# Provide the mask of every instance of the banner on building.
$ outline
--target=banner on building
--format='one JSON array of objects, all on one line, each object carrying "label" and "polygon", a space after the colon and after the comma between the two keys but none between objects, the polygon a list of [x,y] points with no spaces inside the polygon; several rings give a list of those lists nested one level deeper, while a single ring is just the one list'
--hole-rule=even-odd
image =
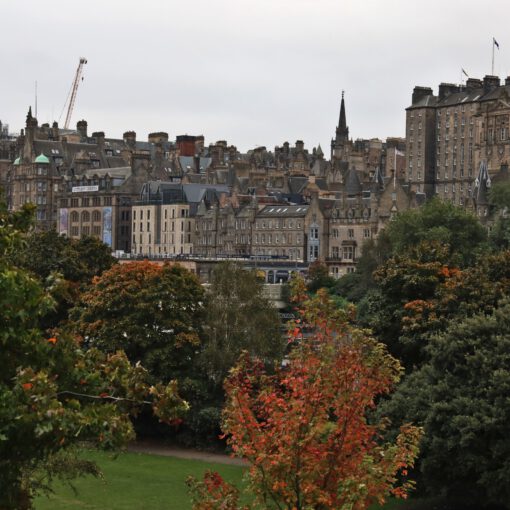
[{"label": "banner on building", "polygon": [[102,239],[104,243],[111,247],[112,247],[112,207],[103,207],[103,234]]},{"label": "banner on building", "polygon": [[59,234],[64,235],[68,235],[68,209],[66,208],[61,208],[59,211]]}]

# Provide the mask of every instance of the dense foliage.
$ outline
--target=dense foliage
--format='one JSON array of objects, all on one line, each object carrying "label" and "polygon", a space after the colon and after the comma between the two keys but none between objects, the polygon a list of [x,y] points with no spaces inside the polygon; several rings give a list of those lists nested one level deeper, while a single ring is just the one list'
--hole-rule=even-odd
[{"label": "dense foliage", "polygon": [[245,270],[242,266],[229,262],[222,262],[213,271],[206,298],[206,311],[204,325],[204,346],[201,356],[201,362],[211,383],[221,387],[229,371],[236,363],[241,352],[245,350],[251,354],[271,363],[282,358],[285,345],[280,330],[279,316],[276,309],[265,295],[263,285],[257,278],[255,272]]},{"label": "dense foliage", "polygon": [[193,370],[182,382],[183,393],[190,402],[191,409],[178,437],[181,442],[208,447],[218,445],[221,411],[225,401],[223,381],[237,361],[241,352],[245,350],[265,361],[268,366],[281,361],[285,345],[283,336],[280,332],[280,324],[277,310],[265,295],[263,285],[257,278],[255,272],[246,270],[236,263],[222,262],[214,269],[205,297],[204,313],[201,348]]},{"label": "dense foliage", "polygon": [[31,508],[31,502],[35,493],[55,477],[67,479],[85,472],[97,473],[97,468],[92,464],[78,460],[73,454],[75,446],[87,440],[103,448],[117,448],[134,436],[128,414],[148,403],[163,421],[172,420],[188,406],[177,394],[175,381],[166,386],[148,384],[148,373],[139,365],[131,365],[122,352],[103,353],[95,348],[85,350],[75,338],[64,334],[47,334],[40,329],[39,318],[55,305],[52,298],[32,275],[12,264],[13,256],[22,244],[21,232],[27,232],[32,220],[32,211],[28,207],[17,213],[10,213],[0,206],[0,489],[0,508],[7,510],[23,510]]},{"label": "dense foliage", "polygon": [[[419,430],[407,424],[393,442],[380,442],[380,435],[385,423],[368,421],[367,415],[375,406],[376,399],[390,391],[399,379],[399,363],[363,331],[349,326],[347,313],[336,308],[323,289],[313,299],[307,299],[298,283],[299,297],[303,300],[299,309],[301,319],[293,325],[291,337],[295,343],[285,366],[276,368],[275,374],[268,373],[259,360],[245,353],[226,381],[227,402],[224,412],[223,429],[234,452],[250,462],[249,487],[261,508],[326,509],[366,509],[371,503],[384,501],[389,494],[405,496],[410,485],[406,480],[407,471],[416,455]],[[195,509],[238,508],[238,492],[217,476],[209,473],[203,482],[191,481]]]},{"label": "dense foliage", "polygon": [[[358,323],[372,330],[377,339],[387,345],[390,352],[402,361],[406,374],[394,393],[382,402],[380,415],[389,415],[395,421],[408,420],[424,427],[425,432],[416,472],[420,493],[444,497],[447,509],[468,508],[509,508],[507,488],[510,471],[506,460],[510,441],[502,432],[510,407],[504,396],[507,392],[508,356],[504,353],[509,336],[503,310],[508,310],[506,303],[510,293],[510,252],[497,249],[505,247],[503,214],[508,195],[505,187],[492,192],[495,226],[488,240],[478,219],[462,209],[436,200],[428,202],[423,208],[398,215],[381,235],[363,254],[374,262],[368,275],[360,266],[360,275],[338,286],[359,297]],[[381,245],[388,248],[386,256],[381,256]],[[398,431],[390,429],[389,438]]]},{"label": "dense foliage", "polygon": [[204,292],[195,275],[179,265],[160,265],[146,261],[115,265],[94,280],[92,286],[82,294],[78,306],[71,311],[72,329],[82,336],[86,345],[96,347],[107,352],[113,352],[122,348],[132,362],[141,362],[154,377],[165,380],[187,375],[191,369],[200,344],[199,332],[203,313]]}]

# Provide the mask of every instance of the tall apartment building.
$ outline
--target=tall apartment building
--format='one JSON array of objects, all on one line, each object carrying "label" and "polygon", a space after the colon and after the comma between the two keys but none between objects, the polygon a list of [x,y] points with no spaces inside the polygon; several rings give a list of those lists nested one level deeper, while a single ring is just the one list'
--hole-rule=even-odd
[{"label": "tall apartment building", "polygon": [[414,87],[411,106],[406,109],[406,167],[405,178],[412,192],[430,197],[436,195],[460,205],[471,207],[475,206],[476,197],[475,193],[476,179],[482,163],[486,164],[489,177],[493,177],[507,164],[510,157],[510,137],[509,133],[510,111],[510,76],[502,86],[498,76],[485,76],[483,80],[469,78],[465,85],[459,85],[443,83],[439,85],[438,96],[434,95],[431,88],[423,87]]}]

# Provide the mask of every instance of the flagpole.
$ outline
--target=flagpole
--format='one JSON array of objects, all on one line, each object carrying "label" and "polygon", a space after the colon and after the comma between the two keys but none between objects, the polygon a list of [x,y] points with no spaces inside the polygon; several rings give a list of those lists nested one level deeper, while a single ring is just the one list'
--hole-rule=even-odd
[{"label": "flagpole", "polygon": [[395,146],[394,153],[394,167],[393,184],[393,188],[395,191],[396,187],[396,182],[397,170],[396,166],[397,160],[397,149]]},{"label": "flagpole", "polygon": [[494,76],[494,54],[495,40],[493,36],[492,53],[492,62],[491,75]]}]

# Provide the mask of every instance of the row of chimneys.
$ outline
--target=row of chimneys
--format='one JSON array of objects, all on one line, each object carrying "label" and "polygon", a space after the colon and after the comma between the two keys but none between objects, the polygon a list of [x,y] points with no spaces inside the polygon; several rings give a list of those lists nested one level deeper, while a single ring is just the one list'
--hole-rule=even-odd
[{"label": "row of chimneys", "polygon": [[[486,75],[482,80],[474,78],[468,78],[465,85],[459,85],[447,83],[441,83],[439,86],[438,99],[441,100],[452,94],[465,91],[467,92],[471,92],[475,90],[483,89],[484,94],[502,85],[499,76]],[[419,102],[424,97],[433,95],[433,90],[429,87],[422,87],[418,86],[413,89],[412,102],[413,105]],[[510,76],[505,79],[505,86],[510,86]]]}]

